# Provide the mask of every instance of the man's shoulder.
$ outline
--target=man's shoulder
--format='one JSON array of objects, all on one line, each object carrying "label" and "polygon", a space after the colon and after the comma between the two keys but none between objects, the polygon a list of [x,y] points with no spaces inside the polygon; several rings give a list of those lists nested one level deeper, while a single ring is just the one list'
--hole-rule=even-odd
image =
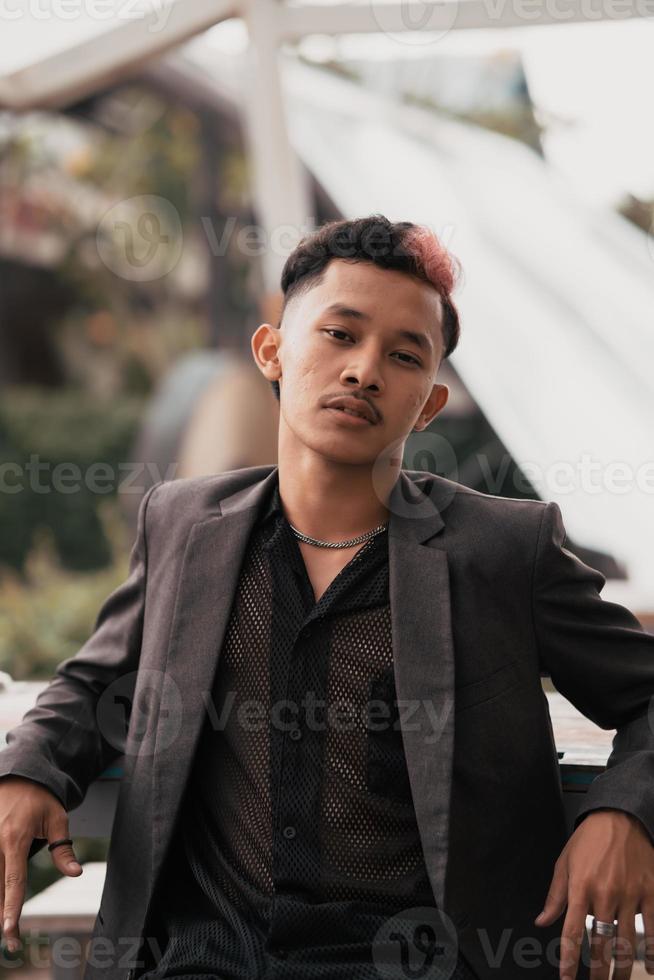
[{"label": "man's shoulder", "polygon": [[180,478],[160,483],[154,492],[158,503],[170,505],[191,504],[210,509],[233,494],[259,483],[272,472],[275,467],[272,464],[239,468],[208,475],[186,478]]},{"label": "man's shoulder", "polygon": [[535,498],[505,496],[475,489],[451,479],[426,471],[404,469],[403,472],[425,492],[434,492],[439,496],[455,498],[463,506],[511,511],[518,509],[532,510],[546,506],[546,502]]},{"label": "man's shoulder", "polygon": [[431,498],[446,523],[453,527],[474,525],[482,522],[485,528],[513,528],[519,531],[540,525],[547,502],[539,499],[504,496],[474,489],[451,479],[424,471],[405,470],[405,472],[421,491]]},{"label": "man's shoulder", "polygon": [[240,468],[204,476],[176,479],[159,483],[153,490],[148,505],[148,520],[165,517],[176,522],[190,520],[194,522],[220,515],[222,502],[240,491],[244,491],[259,483],[269,475],[274,468],[273,464]]}]

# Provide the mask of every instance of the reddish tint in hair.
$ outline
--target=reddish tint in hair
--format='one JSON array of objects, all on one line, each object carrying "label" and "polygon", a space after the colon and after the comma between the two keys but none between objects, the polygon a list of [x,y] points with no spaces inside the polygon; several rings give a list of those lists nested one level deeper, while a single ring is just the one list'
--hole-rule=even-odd
[{"label": "reddish tint in hair", "polygon": [[408,252],[413,254],[417,263],[422,269],[425,277],[433,284],[440,294],[448,296],[455,288],[460,268],[458,262],[446,249],[434,233],[426,226],[416,225],[409,228],[404,237],[405,246]]},{"label": "reddish tint in hair", "polygon": [[[461,269],[459,261],[447,250],[438,238],[428,227],[408,222],[391,223],[384,215],[377,214],[368,217],[350,220],[343,219],[329,222],[301,240],[285,262],[281,277],[283,304],[280,321],[290,300],[321,282],[327,265],[334,258],[370,262],[382,268],[404,272],[431,284],[440,294],[443,312],[442,332],[444,344],[443,359],[448,358],[458,344],[460,333],[459,314],[450,294],[457,284]],[[272,387],[279,400],[279,383],[273,380]]]}]

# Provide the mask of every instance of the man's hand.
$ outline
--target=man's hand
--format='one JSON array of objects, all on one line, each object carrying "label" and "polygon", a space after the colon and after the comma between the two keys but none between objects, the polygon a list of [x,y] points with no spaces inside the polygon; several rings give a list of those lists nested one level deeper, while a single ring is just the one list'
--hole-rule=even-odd
[{"label": "man's hand", "polygon": [[549,925],[560,917],[567,904],[567,912],[561,935],[560,977],[572,980],[576,977],[586,917],[589,913],[598,919],[607,922],[618,921],[615,937],[591,934],[591,980],[608,980],[614,943],[615,966],[612,980],[630,980],[635,950],[635,915],[640,911],[643,917],[646,942],[646,968],[648,973],[654,973],[654,848],[647,830],[639,819],[628,812],[605,808],[590,812],[571,836],[556,863],[552,881],[543,910],[534,922],[538,925]]},{"label": "man's hand", "polygon": [[[70,837],[67,813],[57,798],[42,785],[32,780],[17,776],[5,776],[0,779],[0,922],[7,947],[11,953],[20,947],[18,923],[24,900],[27,871],[27,857],[34,838],[45,839],[50,843]],[[70,845],[62,845],[50,852],[53,862],[59,871],[68,876],[78,876],[83,872]]]}]

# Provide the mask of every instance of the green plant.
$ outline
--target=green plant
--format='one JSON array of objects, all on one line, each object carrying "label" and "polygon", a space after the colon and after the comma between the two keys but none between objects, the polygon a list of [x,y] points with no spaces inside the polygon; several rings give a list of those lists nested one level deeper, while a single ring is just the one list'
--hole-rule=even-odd
[{"label": "green plant", "polygon": [[[64,567],[80,571],[106,567],[111,561],[111,552],[99,516],[99,504],[116,494],[121,481],[125,479],[131,451],[143,408],[143,399],[125,397],[108,401],[75,389],[47,390],[34,387],[7,388],[0,396],[0,449],[2,453],[0,488],[0,563],[22,571],[36,532],[43,528],[49,529],[58,557]],[[90,478],[99,468],[113,476],[104,482],[108,492],[96,493],[97,485]]]},{"label": "green plant", "polygon": [[64,569],[59,562],[51,533],[46,528],[39,531],[27,558],[23,576],[7,568],[0,575],[0,669],[7,672],[16,680],[49,680],[60,661],[75,654],[90,635],[102,602],[128,575],[128,533],[118,512],[118,502],[105,500],[100,509],[101,526],[111,549],[111,561],[107,568],[85,574]]}]

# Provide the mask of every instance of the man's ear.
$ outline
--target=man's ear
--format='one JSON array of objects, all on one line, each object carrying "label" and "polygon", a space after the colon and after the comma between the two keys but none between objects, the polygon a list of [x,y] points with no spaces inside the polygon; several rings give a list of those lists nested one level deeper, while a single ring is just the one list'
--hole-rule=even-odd
[{"label": "man's ear", "polygon": [[447,385],[443,384],[435,384],[429,397],[423,408],[419,418],[413,428],[413,431],[421,431],[426,428],[446,404],[449,396],[449,389]]},{"label": "man's ear", "polygon": [[272,381],[278,380],[281,376],[281,364],[279,356],[279,350],[281,346],[281,332],[279,328],[275,328],[269,323],[262,323],[255,331],[251,338],[251,348],[255,363],[267,380]]}]

